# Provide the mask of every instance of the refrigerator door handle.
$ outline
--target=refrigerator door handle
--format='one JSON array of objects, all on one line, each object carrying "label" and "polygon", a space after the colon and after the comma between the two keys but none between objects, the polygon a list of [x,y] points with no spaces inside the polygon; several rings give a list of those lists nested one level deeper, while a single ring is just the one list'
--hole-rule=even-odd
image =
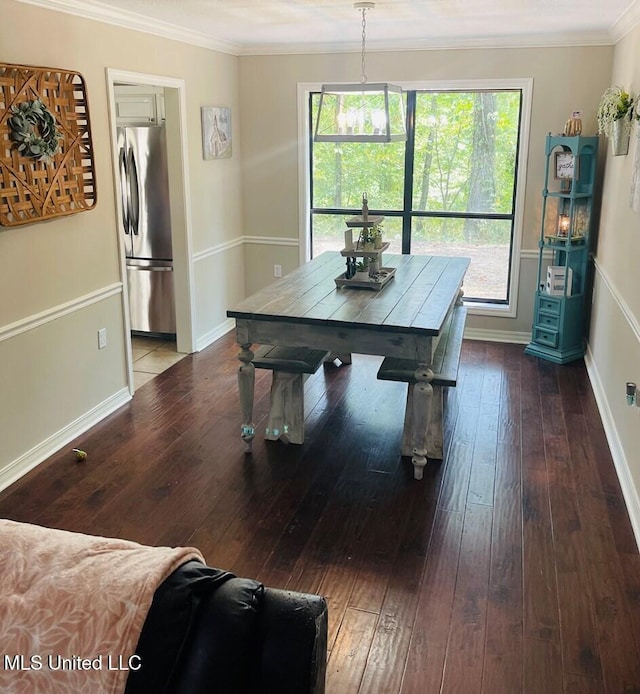
[{"label": "refrigerator door handle", "polygon": [[127,264],[127,271],[144,272],[153,272],[151,273],[160,272],[173,272],[173,266],[146,266]]},{"label": "refrigerator door handle", "polygon": [[130,231],[129,206],[130,208],[129,196],[127,188],[127,167],[124,147],[121,146],[119,156],[120,182],[120,187],[122,210],[122,220],[124,229],[124,233],[128,235]]},{"label": "refrigerator door handle", "polygon": [[138,170],[133,149],[129,147],[128,160],[130,207],[131,223],[132,233],[137,236],[139,233],[140,209],[139,184],[138,177]]}]

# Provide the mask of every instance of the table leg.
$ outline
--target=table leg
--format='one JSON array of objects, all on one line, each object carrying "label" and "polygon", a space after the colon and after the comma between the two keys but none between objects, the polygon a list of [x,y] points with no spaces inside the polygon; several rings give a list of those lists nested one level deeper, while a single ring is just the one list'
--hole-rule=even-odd
[{"label": "table leg", "polygon": [[414,467],[414,478],[420,481],[423,477],[423,470],[427,461],[428,436],[433,406],[433,388],[431,384],[434,375],[432,371],[427,365],[420,364],[415,372],[416,383],[413,388],[413,401],[412,412],[413,420],[411,429],[414,439],[411,443],[412,455],[412,463]]},{"label": "table leg", "polygon": [[247,344],[242,344],[238,357],[241,363],[238,372],[238,383],[241,409],[242,415],[241,438],[245,442],[246,448],[245,452],[249,454],[252,450],[252,442],[255,435],[255,428],[252,419],[255,377],[255,368],[252,362],[254,354],[251,350],[251,343]]}]

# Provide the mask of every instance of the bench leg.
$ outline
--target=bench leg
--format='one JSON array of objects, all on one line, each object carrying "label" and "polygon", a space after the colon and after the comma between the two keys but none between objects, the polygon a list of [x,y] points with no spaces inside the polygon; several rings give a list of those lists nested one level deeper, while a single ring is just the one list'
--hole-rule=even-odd
[{"label": "bench leg", "polygon": [[412,395],[412,423],[411,427],[412,439],[411,443],[412,451],[412,463],[414,467],[414,478],[420,481],[423,477],[423,470],[427,461],[427,439],[432,410],[433,398],[433,388],[431,384],[434,375],[432,371],[427,365],[419,364],[414,374],[415,382]]},{"label": "bench leg", "polygon": [[[440,386],[433,386],[433,395],[431,421],[428,425],[427,434],[427,457],[430,459],[443,459],[443,388]],[[414,439],[412,432],[413,412],[413,383],[408,386],[401,450],[401,456],[413,456],[412,443]]]},{"label": "bench leg", "polygon": [[304,443],[304,398],[303,375],[278,371],[274,371],[270,397],[270,411],[264,439],[276,441],[280,439],[288,443],[299,444]]},{"label": "bench leg", "polygon": [[252,450],[252,442],[255,434],[255,430],[253,422],[253,408],[255,373],[255,369],[252,361],[254,354],[251,350],[251,343],[247,344],[242,344],[238,358],[241,364],[238,370],[238,381],[240,402],[242,414],[241,437],[245,444],[245,452],[249,454]]}]

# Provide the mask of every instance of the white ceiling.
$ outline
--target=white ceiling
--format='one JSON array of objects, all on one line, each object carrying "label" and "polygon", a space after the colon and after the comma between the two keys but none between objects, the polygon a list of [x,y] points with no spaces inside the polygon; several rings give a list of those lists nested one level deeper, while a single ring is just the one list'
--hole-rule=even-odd
[{"label": "white ceiling", "polygon": [[[375,9],[367,11],[366,49],[506,46],[576,45],[611,44],[640,19],[640,0],[377,0]],[[237,54],[309,52],[344,50],[359,50],[361,39],[361,16],[351,0],[19,0],[180,39]]]}]

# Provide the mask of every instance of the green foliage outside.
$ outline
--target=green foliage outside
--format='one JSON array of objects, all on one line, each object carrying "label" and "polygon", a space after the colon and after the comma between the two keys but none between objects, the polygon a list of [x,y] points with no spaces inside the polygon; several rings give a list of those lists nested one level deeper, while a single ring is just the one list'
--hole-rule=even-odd
[{"label": "green foliage outside", "polygon": [[[412,211],[512,215],[519,123],[520,91],[481,92],[418,92],[416,96],[416,115]],[[404,195],[405,143],[313,143],[313,208],[359,210],[363,191],[367,192],[370,209],[402,212]],[[510,223],[503,220],[451,218],[446,217],[428,218],[412,217],[412,240],[483,244],[510,244]],[[313,239],[334,237],[338,245],[343,238],[345,218],[313,214]],[[385,240],[395,240],[400,248],[400,218],[385,218]],[[312,106],[314,121],[319,95],[314,95]]]}]

